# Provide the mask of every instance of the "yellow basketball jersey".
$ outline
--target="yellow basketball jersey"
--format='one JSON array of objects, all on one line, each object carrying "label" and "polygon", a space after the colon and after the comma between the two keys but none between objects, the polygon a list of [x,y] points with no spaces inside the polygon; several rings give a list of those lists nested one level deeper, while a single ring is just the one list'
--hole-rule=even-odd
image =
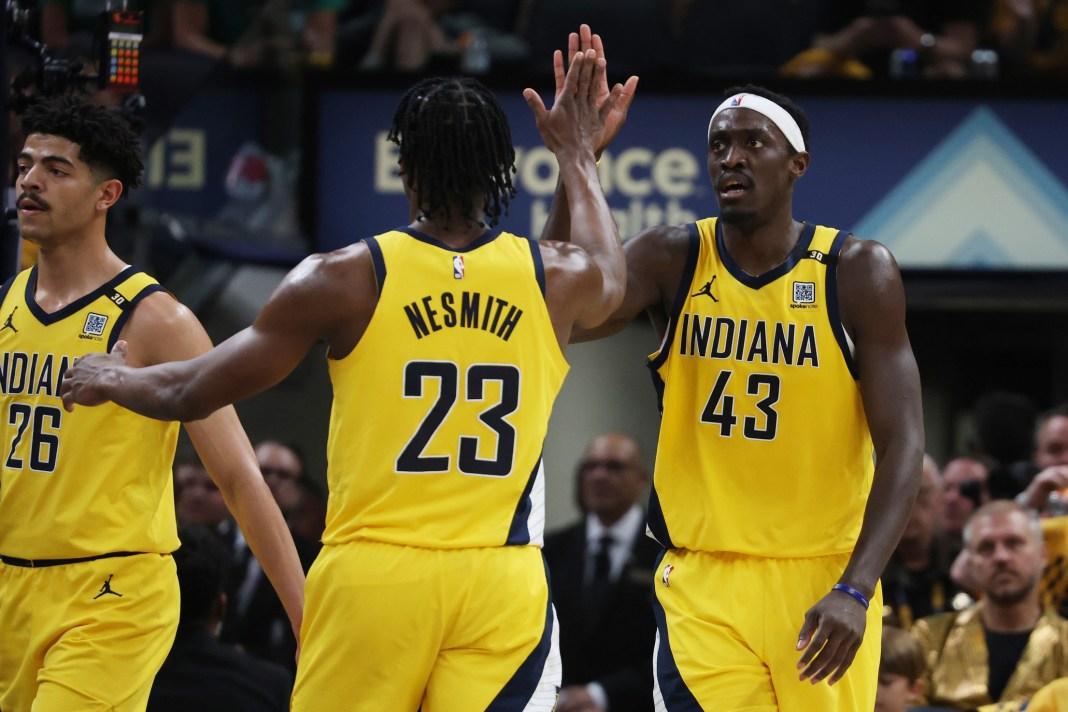
[{"label": "yellow basketball jersey", "polygon": [[690,253],[665,340],[649,362],[661,396],[662,418],[649,515],[651,532],[664,546],[772,557],[811,557],[851,551],[857,538],[873,474],[873,450],[848,340],[838,313],[835,264],[847,234],[806,224],[796,248],[784,264],[757,278],[743,272],[726,251],[715,217],[690,225]]},{"label": "yellow basketball jersey", "polygon": [[0,554],[27,559],[78,558],[119,551],[167,553],[177,548],[171,469],[179,424],[148,419],[111,403],[95,407],[76,407],[72,413],[64,411],[59,393],[63,375],[75,358],[88,353],[109,351],[140,299],[162,289],[153,279],[131,266],[101,287],[51,315],[40,308],[34,297],[37,267],[16,274],[0,291],[0,493]]},{"label": "yellow basketball jersey", "polygon": [[541,543],[544,524],[544,482],[542,448],[553,403],[567,371],[544,298],[544,270],[536,241],[493,230],[463,250],[454,250],[421,233],[404,228],[368,239],[380,293],[376,310],[360,342],[347,357],[328,362],[334,394],[328,445],[329,500],[324,544],[335,544],[357,539],[433,548],[479,547]]}]

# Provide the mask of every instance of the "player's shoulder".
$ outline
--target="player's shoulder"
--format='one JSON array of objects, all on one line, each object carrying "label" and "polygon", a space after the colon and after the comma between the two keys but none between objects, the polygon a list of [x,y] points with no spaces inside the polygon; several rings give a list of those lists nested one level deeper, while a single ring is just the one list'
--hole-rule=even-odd
[{"label": "player's shoulder", "polygon": [[862,273],[878,273],[890,270],[896,273],[898,269],[896,261],[888,248],[875,240],[861,238],[853,234],[848,234],[844,242],[839,257],[839,264],[846,269],[856,270]]}]

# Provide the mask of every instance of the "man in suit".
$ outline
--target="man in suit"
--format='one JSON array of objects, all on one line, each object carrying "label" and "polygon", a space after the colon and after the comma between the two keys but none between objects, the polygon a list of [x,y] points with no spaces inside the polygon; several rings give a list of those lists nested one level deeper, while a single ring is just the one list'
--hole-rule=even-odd
[{"label": "man in suit", "polygon": [[280,666],[260,660],[218,640],[217,633],[227,605],[223,584],[231,561],[225,544],[204,526],[189,525],[179,528],[180,547],[174,555],[181,594],[180,620],[175,642],[155,680],[148,701],[147,712],[167,712],[192,709],[243,710],[250,712],[283,712],[288,709],[293,680],[292,674]]},{"label": "man in suit", "polygon": [[649,473],[637,443],[626,435],[611,433],[596,437],[587,448],[577,470],[577,494],[585,518],[547,537],[544,549],[550,572],[553,599],[560,623],[560,648],[563,665],[563,683],[558,712],[635,712],[653,709],[651,660],[655,637],[655,623],[650,602],[651,582],[660,546],[645,534],[645,514],[639,502],[649,481]]}]

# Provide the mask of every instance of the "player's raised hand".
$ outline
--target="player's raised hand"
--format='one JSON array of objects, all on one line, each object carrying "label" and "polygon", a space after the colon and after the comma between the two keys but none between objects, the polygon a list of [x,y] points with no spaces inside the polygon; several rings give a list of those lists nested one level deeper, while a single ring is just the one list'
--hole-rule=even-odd
[{"label": "player's raised hand", "polygon": [[863,640],[866,626],[866,608],[848,595],[832,590],[806,612],[805,619],[798,638],[797,649],[802,652],[798,665],[801,680],[811,679],[813,685],[825,679],[832,685],[841,679],[852,663]]},{"label": "player's raised hand", "polygon": [[612,110],[613,101],[611,96],[602,108],[597,106],[595,87],[603,78],[606,66],[605,59],[596,57],[594,50],[576,53],[566,74],[564,83],[551,110],[547,110],[538,93],[531,89],[525,89],[523,95],[534,114],[537,126],[547,147],[559,156],[563,152],[587,150],[592,152],[603,129],[603,114]]},{"label": "player's raised hand", "polygon": [[112,383],[118,378],[120,370],[125,367],[125,360],[127,348],[127,342],[119,339],[109,354],[98,353],[88,354],[76,359],[71,367],[64,373],[61,389],[61,397],[66,411],[73,411],[75,404],[94,406],[110,401],[102,392],[103,385]]},{"label": "player's raised hand", "polygon": [[[598,137],[594,150],[598,158],[619,132],[625,120],[636,91],[639,79],[632,74],[623,84],[618,83],[609,88],[606,73],[595,85],[597,106],[601,109],[608,106],[608,110],[602,111],[604,126]],[[578,52],[593,49],[598,59],[606,59],[602,38],[591,31],[590,25],[582,24],[577,32],[569,33],[567,57],[574,57]],[[563,52],[556,50],[553,57],[553,65],[557,97],[562,91],[566,74]]]}]

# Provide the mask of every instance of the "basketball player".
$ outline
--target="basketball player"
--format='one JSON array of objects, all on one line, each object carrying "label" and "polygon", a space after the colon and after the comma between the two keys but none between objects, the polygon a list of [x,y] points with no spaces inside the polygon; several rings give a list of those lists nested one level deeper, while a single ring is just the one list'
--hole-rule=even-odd
[{"label": "basketball player", "polygon": [[[22,237],[39,247],[38,264],[7,281],[0,290],[0,317],[8,326],[0,331],[0,446],[3,458],[0,482],[0,708],[7,712],[34,710],[143,709],[154,677],[171,646],[179,618],[179,590],[171,552],[178,548],[171,473],[178,425],[151,420],[113,405],[64,413],[59,387],[71,363],[85,353],[106,352],[121,337],[129,363],[145,365],[194,356],[210,348],[210,341],[194,316],[144,272],[123,263],[109,248],[105,236],[106,214],[124,192],[136,186],[143,168],[135,135],[120,117],[71,96],[42,102],[23,116],[26,141],[17,161],[16,204]],[[232,408],[226,408],[187,425],[189,435],[285,604],[294,630],[299,630],[303,600],[303,573],[284,520],[258,470],[255,456]]]},{"label": "basketball player", "polygon": [[[657,571],[655,586],[659,638],[655,661],[657,705],[666,710],[872,710],[876,691],[881,625],[879,577],[902,532],[919,485],[923,446],[919,377],[905,328],[903,287],[894,259],[882,245],[793,218],[793,185],[809,168],[808,121],[802,111],[783,97],[754,87],[735,92],[713,112],[708,129],[708,168],[721,214],[689,225],[652,227],[626,243],[627,289],[622,307],[598,330],[577,335],[579,340],[611,334],[648,309],[665,340],[649,361],[661,399],[662,419],[649,513],[650,531],[667,549]],[[558,195],[549,230],[566,229],[568,205]],[[607,124],[596,148],[601,151],[615,131]],[[580,46],[597,48],[586,33]]]},{"label": "basketball player", "polygon": [[524,91],[546,144],[556,154],[574,213],[572,244],[528,240],[492,227],[511,196],[514,153],[506,117],[492,94],[477,81],[460,78],[423,80],[404,94],[391,125],[413,217],[411,224],[325,255],[312,256],[287,275],[252,326],[198,359],[146,370],[122,366],[122,349],[103,359],[83,359],[64,382],[66,402],[91,404],[110,399],[156,418],[191,418],[268,387],[283,378],[319,339],[327,341],[334,398],[328,446],[329,503],[323,550],[310,572],[293,710],[551,710],[561,681],[554,618],[541,551],[544,483],[541,454],[552,404],[567,369],[562,350],[574,326],[593,328],[619,307],[624,288],[624,265],[618,235],[598,180],[591,143],[623,96],[621,86],[605,101],[590,90],[604,84],[605,63],[591,52],[575,57],[551,112],[531,89]]}]

